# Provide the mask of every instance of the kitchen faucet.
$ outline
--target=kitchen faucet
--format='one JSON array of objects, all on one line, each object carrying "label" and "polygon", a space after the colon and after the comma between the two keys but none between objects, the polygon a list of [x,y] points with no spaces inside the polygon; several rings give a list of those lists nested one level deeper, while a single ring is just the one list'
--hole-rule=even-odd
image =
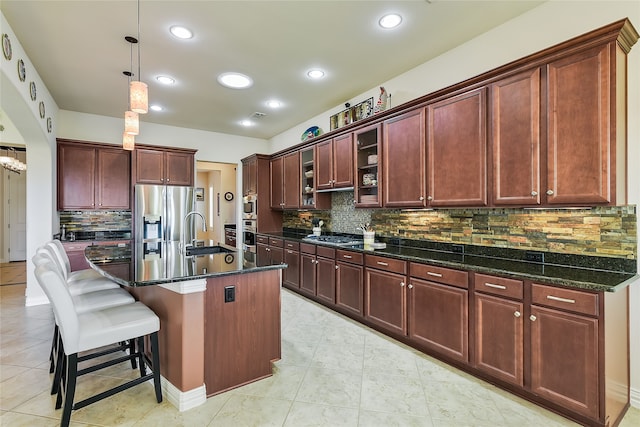
[{"label": "kitchen faucet", "polygon": [[181,252],[185,252],[187,247],[186,242],[184,242],[185,236],[186,222],[189,217],[190,216],[195,214],[201,217],[203,226],[202,231],[206,232],[207,231],[206,222],[204,217],[200,212],[196,211],[189,211],[184,217],[183,222],[183,226],[181,230],[180,242],[179,247],[181,251]]}]

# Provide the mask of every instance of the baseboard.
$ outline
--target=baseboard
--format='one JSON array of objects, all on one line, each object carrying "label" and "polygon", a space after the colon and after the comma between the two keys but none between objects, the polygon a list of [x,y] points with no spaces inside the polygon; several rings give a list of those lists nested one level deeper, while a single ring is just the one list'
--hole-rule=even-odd
[{"label": "baseboard", "polygon": [[630,390],[630,405],[636,408],[640,409],[640,389],[636,389],[632,388]]},{"label": "baseboard", "polygon": [[177,408],[181,412],[191,409],[205,403],[206,399],[206,389],[204,384],[200,387],[185,392],[180,390],[163,377],[161,375],[161,381],[163,393],[167,400]]}]

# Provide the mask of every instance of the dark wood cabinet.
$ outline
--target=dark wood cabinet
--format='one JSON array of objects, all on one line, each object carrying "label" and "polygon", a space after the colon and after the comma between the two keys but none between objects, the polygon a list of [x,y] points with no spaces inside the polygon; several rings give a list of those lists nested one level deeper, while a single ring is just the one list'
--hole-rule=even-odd
[{"label": "dark wood cabinet", "polygon": [[615,86],[616,76],[612,71],[616,57],[610,51],[615,48],[608,44],[590,49],[547,64],[548,92],[548,104],[547,203],[555,205],[560,204],[606,204],[615,201],[615,153],[612,149],[615,145],[615,125],[616,115],[611,113],[616,107]]},{"label": "dark wood cabinet", "polygon": [[319,146],[314,146],[300,151],[301,177],[301,183],[300,190],[301,192],[300,207],[306,209],[329,209],[331,205],[330,193],[318,193],[319,186],[317,184],[321,178],[318,175],[320,170],[319,165],[318,153],[322,152]]},{"label": "dark wood cabinet", "polygon": [[381,181],[383,170],[382,148],[380,146],[382,139],[382,124],[373,124],[353,132],[355,142],[354,146],[356,166],[356,173],[354,185],[354,198],[356,207],[382,207],[382,185]]},{"label": "dark wood cabinet", "polygon": [[265,266],[282,263],[284,262],[284,256],[283,243],[282,239],[270,238],[266,236],[257,236],[256,249],[256,264],[259,266]]},{"label": "dark wood cabinet", "polygon": [[[320,299],[332,305],[336,303],[336,263],[333,257],[322,257],[319,252],[316,259],[316,276],[317,280],[316,285],[316,296]],[[330,251],[334,251],[333,249],[329,249]]]},{"label": "dark wood cabinet", "polygon": [[271,207],[274,209],[295,209],[299,207],[300,203],[300,167],[299,152],[296,151],[283,156],[272,159],[270,164],[271,174]]},{"label": "dark wood cabinet", "polygon": [[409,338],[418,345],[459,361],[468,362],[469,335],[468,322],[468,276],[467,272],[422,264],[410,263],[410,282],[408,286],[409,314]]},{"label": "dark wood cabinet", "polygon": [[283,262],[289,266],[283,271],[283,284],[296,288],[300,288],[300,278],[301,270],[300,266],[301,260],[300,254],[297,248],[290,247],[292,248],[285,248],[283,251]]},{"label": "dark wood cabinet", "polygon": [[523,285],[522,281],[479,274],[475,274],[475,290],[474,295],[475,317],[475,331],[474,366],[478,369],[500,379],[524,387],[524,318]]},{"label": "dark wood cabinet", "polygon": [[76,142],[58,142],[57,154],[58,176],[58,197],[57,202],[58,210],[83,209],[130,209],[130,153],[117,147],[112,148]]},{"label": "dark wood cabinet", "polygon": [[[596,314],[598,307],[598,295],[573,291],[568,296],[566,291],[558,291],[551,287],[533,284],[532,292],[533,296],[530,319],[531,333],[531,390],[538,395],[571,410],[592,418],[597,418],[599,413],[599,342],[600,326],[598,318],[581,313],[573,312],[582,310]],[[564,305],[572,311],[567,311],[552,307],[545,307],[548,301]]]},{"label": "dark wood cabinet", "polygon": [[382,182],[384,186],[383,197],[383,207],[426,207],[425,169],[426,165],[425,148],[425,120],[423,107],[412,111],[385,121],[383,125],[383,137],[382,141],[384,165]]},{"label": "dark wood cabinet", "polygon": [[174,151],[169,149],[151,148],[137,146],[135,150],[135,155],[136,161],[135,168],[136,184],[143,184],[168,185],[185,186],[193,186],[194,180],[194,160],[195,150]]},{"label": "dark wood cabinet", "polygon": [[347,133],[317,144],[316,146],[317,154],[316,170],[317,176],[316,180],[318,189],[328,189],[348,187],[352,187],[354,178],[353,143],[353,138],[352,133]]},{"label": "dark wood cabinet", "polygon": [[541,201],[541,162],[541,71],[539,67],[503,79],[490,85],[491,113],[491,142],[493,161],[492,173],[493,177],[492,200],[494,205],[539,205]]},{"label": "dark wood cabinet", "polygon": [[243,179],[242,183],[243,187],[243,195],[253,194],[254,195],[258,193],[258,161],[257,157],[253,156],[242,161],[242,175]]},{"label": "dark wood cabinet", "polygon": [[300,257],[301,263],[301,277],[300,290],[304,292],[312,295],[316,295],[316,285],[317,283],[316,278],[317,270],[316,261],[316,257],[314,254],[302,253]]},{"label": "dark wood cabinet", "polygon": [[487,206],[487,178],[486,113],[486,88],[481,88],[427,106],[428,125],[427,152],[427,168],[428,174],[427,183],[428,193],[427,198],[430,205],[434,207],[443,206]]},{"label": "dark wood cabinet", "polygon": [[407,335],[406,281],[406,275],[366,267],[365,272],[365,319],[393,333],[405,336]]},{"label": "dark wood cabinet", "polygon": [[363,292],[363,287],[364,271],[362,254],[343,250],[336,250],[336,306],[355,317],[360,318],[364,315],[363,310],[364,297]]}]

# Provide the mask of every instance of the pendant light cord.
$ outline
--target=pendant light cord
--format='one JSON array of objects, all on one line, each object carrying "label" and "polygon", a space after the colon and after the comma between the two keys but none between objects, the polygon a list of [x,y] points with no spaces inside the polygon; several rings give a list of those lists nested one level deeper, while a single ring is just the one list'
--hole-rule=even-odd
[{"label": "pendant light cord", "polygon": [[141,81],[140,60],[140,29],[140,0],[138,0],[137,3],[137,35],[138,41],[137,45],[138,61],[138,81]]}]

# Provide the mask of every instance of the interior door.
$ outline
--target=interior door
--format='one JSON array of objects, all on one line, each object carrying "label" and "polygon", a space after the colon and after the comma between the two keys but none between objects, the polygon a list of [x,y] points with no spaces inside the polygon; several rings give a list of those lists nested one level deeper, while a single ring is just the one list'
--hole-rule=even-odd
[{"label": "interior door", "polygon": [[7,219],[10,239],[9,244],[9,261],[22,261],[26,260],[26,173],[19,174],[7,172],[6,181],[9,186],[9,216]]}]

